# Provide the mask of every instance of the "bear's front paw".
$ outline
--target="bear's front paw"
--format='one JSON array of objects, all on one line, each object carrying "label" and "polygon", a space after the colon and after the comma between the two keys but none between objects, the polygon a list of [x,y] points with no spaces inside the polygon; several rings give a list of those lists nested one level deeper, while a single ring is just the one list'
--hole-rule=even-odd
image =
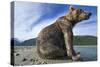
[{"label": "bear's front paw", "polygon": [[76,56],[72,56],[72,60],[75,61],[80,61],[81,60],[80,55],[80,54],[79,52]]}]

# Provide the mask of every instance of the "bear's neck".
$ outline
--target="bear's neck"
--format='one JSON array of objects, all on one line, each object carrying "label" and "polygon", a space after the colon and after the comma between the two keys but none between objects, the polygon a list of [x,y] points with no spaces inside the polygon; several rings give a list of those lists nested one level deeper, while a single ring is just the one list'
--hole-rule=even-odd
[{"label": "bear's neck", "polygon": [[68,18],[66,18],[69,23],[71,23],[72,27],[73,27],[78,23],[76,22],[77,21],[71,20]]},{"label": "bear's neck", "polygon": [[74,20],[69,17],[66,17],[66,19],[70,24],[71,22],[72,27],[74,27],[77,23],[78,22]]}]

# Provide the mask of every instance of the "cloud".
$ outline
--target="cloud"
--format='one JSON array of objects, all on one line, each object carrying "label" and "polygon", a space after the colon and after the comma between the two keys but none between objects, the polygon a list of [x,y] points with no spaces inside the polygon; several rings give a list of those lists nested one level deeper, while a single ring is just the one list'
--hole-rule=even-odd
[{"label": "cloud", "polygon": [[92,17],[88,20],[78,23],[73,30],[75,36],[76,35],[86,35],[97,36],[97,18],[96,20],[97,16],[94,16]]},{"label": "cloud", "polygon": [[15,2],[15,7],[14,5],[15,10],[14,14],[15,12],[14,16],[15,20],[14,21],[14,37],[17,38],[22,41],[33,37],[32,32],[30,30],[30,26],[34,23],[32,22],[36,22],[41,16],[40,12],[41,14],[40,10],[42,10],[37,8],[40,8],[40,4],[39,3],[35,4],[35,2],[33,6],[33,3],[29,2],[31,3],[21,2]]},{"label": "cloud", "polygon": [[[15,30],[16,32],[16,28],[18,30],[19,29],[20,30],[24,29],[25,30],[29,30],[32,23],[37,21],[41,16],[41,8],[40,8],[41,4],[37,3],[36,5],[35,2],[33,6],[33,3],[29,2],[31,3],[21,2],[15,2],[15,7],[14,5],[15,9],[15,13],[14,18],[15,16],[15,23],[14,21],[15,26],[14,24]],[[39,7],[40,9],[38,9]]]},{"label": "cloud", "polygon": [[[47,26],[55,22],[55,18],[53,19],[46,20],[40,23],[43,23],[41,24],[36,25],[38,26],[33,27],[31,31],[28,31],[22,30],[22,32],[20,31],[19,30],[17,34],[16,32],[15,38],[17,38],[21,41],[27,40],[32,38],[36,38],[41,30]],[[46,22],[48,23],[45,23]]]},{"label": "cloud", "polygon": [[[57,18],[63,15],[65,15],[68,10],[69,6],[70,5],[60,4],[61,5],[55,4],[48,4],[28,2],[20,2],[16,1],[14,7],[15,9],[14,20],[15,18],[14,23],[14,34],[15,38],[19,39],[21,41],[27,40],[33,38],[37,37],[39,32],[45,27],[53,23],[54,23],[54,20],[55,22]],[[88,35],[86,34],[92,35],[96,35],[97,28],[96,25],[97,27],[96,22],[97,22],[96,19],[96,15],[93,15],[92,18],[91,18],[88,20],[82,22],[76,25],[74,29],[73,30],[75,35]]]},{"label": "cloud", "polygon": [[[61,6],[54,4],[43,4],[39,3],[25,2],[17,2],[19,1],[15,2],[14,9],[15,9],[14,12],[15,10],[14,14],[15,12],[14,16],[15,20],[14,21],[14,34],[15,38],[18,38],[20,40],[25,40],[31,38],[36,37],[38,32],[42,29],[49,24],[53,23],[52,22],[52,19],[54,22],[54,18],[55,19],[59,16],[63,15],[64,13],[65,12],[56,8],[64,9],[62,10],[66,9],[65,7],[67,6],[63,5]],[[62,8],[63,6],[64,8]],[[53,15],[54,14],[56,15]]]}]

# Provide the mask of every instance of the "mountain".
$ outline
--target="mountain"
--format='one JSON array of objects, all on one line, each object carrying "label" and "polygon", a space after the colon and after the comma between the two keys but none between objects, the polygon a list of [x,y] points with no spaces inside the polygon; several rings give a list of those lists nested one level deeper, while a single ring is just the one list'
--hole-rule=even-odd
[{"label": "mountain", "polygon": [[23,46],[34,46],[36,43],[36,38],[32,38],[34,39],[30,39],[23,42],[18,45],[21,46],[19,45]]},{"label": "mountain", "polygon": [[[97,37],[93,36],[74,36],[73,40],[73,44],[76,45],[97,45]],[[19,41],[14,39],[14,45],[17,46],[32,46],[36,45],[36,38],[32,38],[34,39],[30,39],[20,43]]]}]

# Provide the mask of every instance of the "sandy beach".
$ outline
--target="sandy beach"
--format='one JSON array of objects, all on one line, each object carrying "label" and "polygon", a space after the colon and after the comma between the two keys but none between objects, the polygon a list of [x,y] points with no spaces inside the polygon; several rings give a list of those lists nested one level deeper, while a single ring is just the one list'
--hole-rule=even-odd
[{"label": "sandy beach", "polygon": [[[39,58],[39,57],[36,51],[36,46],[15,46],[14,51],[14,64],[15,66],[24,65],[32,65],[45,64],[49,64],[60,63],[64,63],[68,62],[66,63],[73,62],[71,59],[67,59],[65,58],[52,60],[48,59],[50,60],[47,59],[43,59]],[[85,56],[85,58],[83,54],[83,58],[87,59],[89,57]],[[76,46],[74,47],[78,47],[80,46]],[[96,60],[95,58],[93,61]],[[85,61],[87,61],[86,59]],[[82,45],[82,47],[83,47],[83,46]],[[86,46],[85,45],[85,47],[86,47]],[[88,54],[88,53],[87,52],[87,54]],[[89,61],[89,60],[88,59],[88,61]],[[79,62],[80,62],[80,61],[79,60]]]}]

